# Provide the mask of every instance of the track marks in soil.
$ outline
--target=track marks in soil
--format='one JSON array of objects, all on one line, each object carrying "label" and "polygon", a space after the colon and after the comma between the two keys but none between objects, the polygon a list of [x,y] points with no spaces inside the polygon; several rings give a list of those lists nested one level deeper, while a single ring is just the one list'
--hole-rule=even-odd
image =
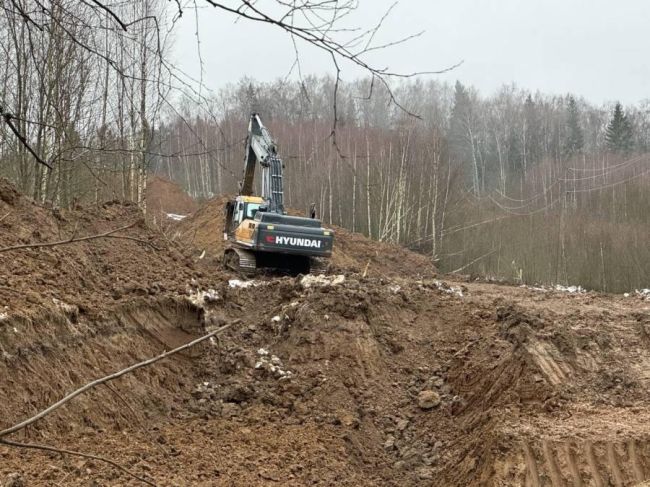
[{"label": "track marks in soil", "polygon": [[563,447],[563,451],[564,457],[566,461],[567,468],[570,474],[572,480],[572,484],[568,484],[574,487],[583,487],[583,483],[582,478],[576,456],[573,446],[569,443],[565,443]]},{"label": "track marks in soil", "polygon": [[541,487],[541,480],[539,474],[535,457],[530,447],[527,443],[524,443],[523,448],[526,465],[526,487]]},{"label": "track marks in soil", "polygon": [[521,447],[522,457],[525,467],[525,473],[521,483],[530,487],[584,487],[588,486],[599,487],[622,487],[633,486],[643,482],[647,478],[642,465],[648,465],[650,460],[646,455],[640,456],[638,442],[633,440],[625,442],[613,442],[571,441],[559,442],[540,440],[524,442]]},{"label": "track marks in soil", "polygon": [[639,482],[643,482],[645,478],[643,470],[638,454],[636,441],[632,440],[628,440],[628,450],[630,457],[630,462],[632,466],[632,470],[634,474],[635,481]]},{"label": "track marks in soil", "polygon": [[553,449],[551,445],[547,441],[543,441],[542,446],[543,456],[545,461],[545,465],[547,466],[551,482],[553,487],[564,487],[565,485],[564,481],[562,477],[561,471],[556,458],[556,453]]},{"label": "track marks in soil", "polygon": [[572,374],[572,370],[564,360],[558,350],[551,343],[534,340],[526,346],[526,349],[535,363],[551,384],[555,386],[564,383]]}]

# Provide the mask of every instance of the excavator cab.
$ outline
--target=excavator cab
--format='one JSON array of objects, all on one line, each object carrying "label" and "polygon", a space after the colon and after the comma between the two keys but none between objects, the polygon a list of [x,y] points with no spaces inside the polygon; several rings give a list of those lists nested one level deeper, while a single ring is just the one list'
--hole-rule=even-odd
[{"label": "excavator cab", "polygon": [[239,196],[234,200],[227,202],[225,210],[225,219],[224,230],[225,228],[224,240],[228,240],[228,235],[236,231],[245,220],[254,220],[257,213],[265,211],[267,208],[262,198],[256,197]]}]

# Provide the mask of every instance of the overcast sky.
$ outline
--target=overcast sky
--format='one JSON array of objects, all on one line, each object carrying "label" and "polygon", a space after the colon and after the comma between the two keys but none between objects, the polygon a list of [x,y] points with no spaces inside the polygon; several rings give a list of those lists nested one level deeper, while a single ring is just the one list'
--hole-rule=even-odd
[{"label": "overcast sky", "polygon": [[[436,70],[463,61],[463,65],[449,73],[431,78],[452,82],[456,80],[476,86],[483,94],[490,94],[503,84],[513,82],[522,88],[556,94],[575,93],[597,104],[618,100],[624,103],[634,103],[650,97],[650,0],[401,0],[385,23],[377,40],[380,44],[424,30],[424,35],[406,44],[377,52],[368,59],[378,66],[401,72]],[[207,87],[215,89],[246,76],[265,81],[286,76],[294,60],[293,46],[287,34],[271,26],[251,23],[242,19],[235,23],[233,16],[207,7],[199,12],[201,48],[204,65],[203,80]],[[180,68],[192,76],[199,77],[194,15],[187,10],[177,30],[174,54]],[[360,9],[349,22],[367,28],[375,24],[394,0],[360,0]],[[300,48],[303,74],[334,73],[328,57],[303,44]],[[351,79],[363,74],[352,66],[343,65],[343,79]],[[258,5],[262,7],[273,0],[259,0]]]}]

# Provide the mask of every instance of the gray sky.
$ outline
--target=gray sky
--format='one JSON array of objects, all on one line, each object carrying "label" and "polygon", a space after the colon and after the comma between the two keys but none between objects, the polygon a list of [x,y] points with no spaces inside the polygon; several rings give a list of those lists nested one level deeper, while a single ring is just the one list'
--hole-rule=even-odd
[{"label": "gray sky", "polygon": [[[426,31],[422,36],[403,45],[376,52],[368,59],[376,65],[400,72],[437,70],[463,60],[465,64],[449,73],[432,78],[452,82],[457,79],[475,86],[484,94],[490,94],[503,84],[513,82],[523,88],[558,94],[572,92],[596,103],[619,100],[627,104],[650,98],[650,0],[401,0],[386,22],[377,39],[379,43],[395,40],[422,30]],[[264,81],[286,76],[294,60],[293,48],[288,35],[271,26],[251,23],[242,19],[235,23],[233,16],[211,8],[201,9],[199,28],[204,69],[203,79],[207,87],[214,89],[247,76]],[[179,67],[192,76],[199,77],[194,14],[187,10],[178,28],[175,46],[175,56]],[[365,29],[373,26],[394,0],[360,0],[360,8],[351,22]],[[303,74],[334,73],[330,58],[303,44],[300,48]],[[343,64],[343,79],[350,79],[364,74],[354,67]],[[273,0],[259,0],[258,5],[263,6]]]}]

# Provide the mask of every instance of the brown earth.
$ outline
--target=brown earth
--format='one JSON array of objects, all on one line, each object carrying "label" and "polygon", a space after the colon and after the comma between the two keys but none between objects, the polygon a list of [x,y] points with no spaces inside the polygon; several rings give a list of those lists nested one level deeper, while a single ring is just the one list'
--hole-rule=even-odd
[{"label": "brown earth", "polygon": [[188,215],[196,211],[199,206],[196,201],[185,192],[179,185],[160,176],[153,176],[147,182],[146,198],[148,214],[154,219],[156,223],[164,224],[169,222],[169,214],[184,216]]},{"label": "brown earth", "polygon": [[[0,178],[0,299],[6,313],[31,315],[48,311],[57,303],[58,307],[72,306],[81,314],[98,314],[108,304],[126,304],[135,297],[184,294],[188,282],[202,279],[202,272],[195,269],[189,252],[178,244],[171,242],[158,230],[147,223],[137,207],[129,203],[109,202],[99,207],[78,208],[68,211],[47,208],[19,195],[7,181]],[[110,237],[57,246],[3,251],[5,247],[63,241],[101,234],[131,225],[128,229],[117,232]]]},{"label": "brown earth", "polygon": [[[11,279],[11,286],[3,285],[0,299],[9,306],[0,319],[0,430],[25,418],[87,381],[165,351],[224,323],[235,323],[222,337],[91,391],[29,428],[10,437],[15,441],[53,445],[108,456],[158,485],[299,486],[307,485],[446,486],[575,486],[640,485],[650,478],[650,413],[647,408],[650,362],[650,303],[638,297],[569,293],[415,276],[413,264],[382,259],[378,246],[357,236],[336,239],[362,272],[369,252],[379,252],[366,278],[336,263],[343,276],[263,278],[243,286],[218,269],[208,271],[203,259],[201,270],[162,234],[142,224],[123,233],[157,245],[122,239],[101,239],[38,250],[0,252],[3,280]],[[0,217],[11,212],[0,224],[1,247],[17,242],[47,241],[56,236],[85,235],[128,223],[137,212],[133,207],[114,204],[59,215],[17,196],[0,181]],[[0,446],[0,480],[26,485],[140,485],[116,469],[95,460]],[[113,297],[114,282],[132,281],[147,290]],[[32,276],[57,259],[61,280]],[[83,286],[62,270],[69,267],[86,278]],[[32,302],[22,296],[31,289],[43,299]],[[49,302],[53,296],[84,311]],[[407,263],[423,258],[401,250]],[[167,283],[150,292],[155,279]],[[206,217],[203,226],[220,224]]]}]

